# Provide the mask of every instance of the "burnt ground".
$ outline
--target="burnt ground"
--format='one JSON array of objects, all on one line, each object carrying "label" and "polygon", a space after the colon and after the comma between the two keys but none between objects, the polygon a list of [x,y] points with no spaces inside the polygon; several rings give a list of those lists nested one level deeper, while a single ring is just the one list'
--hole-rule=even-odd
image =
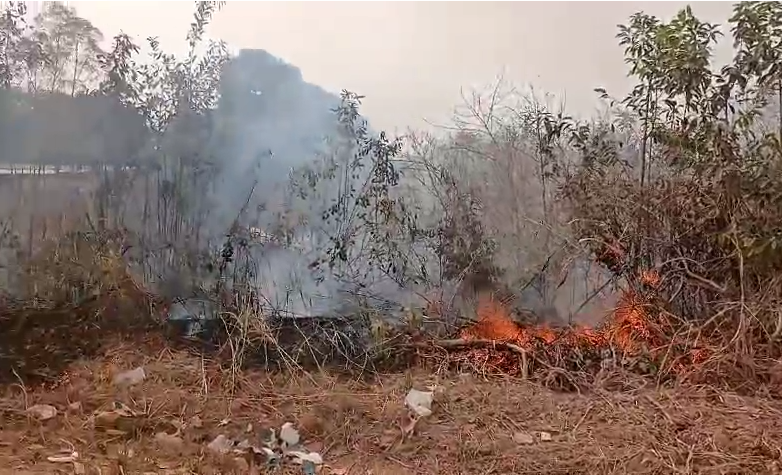
[{"label": "burnt ground", "polygon": [[[707,387],[653,388],[650,381],[618,374],[608,375],[583,393],[559,393],[522,380],[481,377],[415,368],[361,382],[329,373],[296,373],[236,372],[190,354],[169,349],[161,342],[115,344],[102,358],[73,363],[58,384],[35,388],[9,384],[1,389],[0,473],[167,474],[268,473],[258,458],[235,451],[218,455],[208,444],[221,434],[232,441],[246,440],[258,447],[271,430],[289,421],[300,432],[302,449],[319,453],[324,460],[317,474],[373,474],[672,473],[782,473],[782,401],[724,393]],[[413,425],[404,401],[408,389],[434,390],[433,413]],[[147,379],[128,387],[118,386],[112,379],[119,373],[143,366]],[[27,409],[44,403],[57,408],[56,416],[44,420]],[[286,460],[278,473],[312,473]],[[608,390],[621,378],[623,391]],[[123,417],[106,418],[121,409]]]}]

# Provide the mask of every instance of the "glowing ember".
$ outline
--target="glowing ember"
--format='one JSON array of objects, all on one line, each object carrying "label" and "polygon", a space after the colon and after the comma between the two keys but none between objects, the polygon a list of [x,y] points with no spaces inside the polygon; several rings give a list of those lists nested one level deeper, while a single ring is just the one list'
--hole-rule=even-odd
[{"label": "glowing ember", "polygon": [[655,289],[659,288],[661,283],[661,279],[658,273],[653,270],[645,269],[640,272],[640,282],[650,287]]}]

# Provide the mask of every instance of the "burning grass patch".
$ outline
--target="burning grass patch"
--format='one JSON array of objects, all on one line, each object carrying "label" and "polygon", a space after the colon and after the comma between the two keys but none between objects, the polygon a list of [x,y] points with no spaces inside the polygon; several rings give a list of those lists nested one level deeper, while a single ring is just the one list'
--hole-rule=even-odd
[{"label": "burning grass patch", "polygon": [[[716,343],[691,338],[690,332],[684,332],[680,322],[658,307],[651,304],[649,299],[633,292],[625,292],[616,308],[601,326],[594,328],[566,328],[556,329],[545,326],[525,326],[514,321],[508,308],[504,303],[489,296],[481,298],[477,311],[478,321],[460,331],[458,339],[439,342],[439,346],[446,348],[452,362],[483,374],[496,374],[535,378],[560,389],[577,390],[579,386],[587,385],[600,373],[615,367],[654,377],[658,383],[676,378],[699,378],[703,383],[708,365],[715,363]],[[734,384],[738,381],[723,378],[720,383]],[[761,384],[768,383],[768,378],[755,381]]]},{"label": "burning grass patch", "polygon": [[[322,371],[326,367],[355,375],[389,371],[401,372],[425,360],[430,366],[467,368],[476,373],[530,378],[556,389],[578,391],[616,368],[645,375],[657,383],[685,380],[775,394],[782,381],[774,361],[757,361],[733,351],[722,351],[715,341],[702,336],[701,331],[678,320],[654,302],[654,290],[659,288],[660,276],[651,270],[641,273],[639,279],[652,292],[626,291],[612,314],[599,327],[554,329],[544,326],[527,326],[515,322],[506,303],[489,297],[478,300],[477,321],[448,340],[431,339],[431,335],[410,335],[406,328],[376,333],[370,315],[339,319],[306,319],[274,318],[255,306],[218,305],[222,310],[211,345],[196,345],[195,356],[206,354],[219,358],[236,373],[249,368]],[[35,297],[22,304],[6,301],[0,309],[0,357],[6,381],[54,380],[68,363],[101,354],[104,338],[150,330],[160,324],[167,305],[140,286],[132,277],[120,252],[122,236],[76,233],[70,246],[67,240],[54,242],[28,263],[28,286]],[[63,304],[72,293],[88,295],[71,304]]]}]

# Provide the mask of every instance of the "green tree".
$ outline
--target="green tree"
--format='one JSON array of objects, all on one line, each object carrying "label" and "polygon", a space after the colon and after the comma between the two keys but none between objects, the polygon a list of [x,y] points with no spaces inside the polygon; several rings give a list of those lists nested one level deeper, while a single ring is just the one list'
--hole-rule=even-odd
[{"label": "green tree", "polygon": [[734,14],[730,19],[734,42],[734,47],[737,51],[734,63],[735,73],[742,78],[741,85],[744,93],[749,101],[750,110],[756,111],[766,106],[772,97],[777,109],[777,139],[782,142],[782,5],[778,2],[742,2],[734,6]]},{"label": "green tree", "polygon": [[638,118],[644,145],[642,155],[653,158],[657,174],[647,175],[642,186],[629,180],[617,160],[594,160],[593,156],[616,156],[616,134],[605,133],[607,124],[574,129],[586,132],[577,137],[584,164],[568,181],[563,190],[572,205],[574,232],[584,242],[589,242],[597,258],[616,274],[642,291],[643,286],[638,277],[644,269],[654,268],[664,276],[659,301],[674,313],[691,320],[708,320],[718,327],[730,329],[730,343],[744,353],[759,335],[772,341],[782,336],[782,323],[774,303],[780,296],[776,279],[782,266],[779,249],[782,244],[782,210],[780,122],[773,132],[763,132],[763,122],[771,103],[779,103],[782,29],[782,9],[777,2],[743,2],[734,6],[734,14],[729,20],[736,52],[731,62],[721,67],[713,65],[712,50],[720,34],[717,25],[699,20],[688,6],[668,22],[640,13],[619,29],[631,75],[640,83],[622,104]]}]

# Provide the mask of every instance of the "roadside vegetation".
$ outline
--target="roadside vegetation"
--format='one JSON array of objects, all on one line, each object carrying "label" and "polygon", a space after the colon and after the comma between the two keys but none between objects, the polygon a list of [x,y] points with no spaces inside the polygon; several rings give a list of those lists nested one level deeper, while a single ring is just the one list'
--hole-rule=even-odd
[{"label": "roadside vegetation", "polygon": [[[605,106],[602,117],[576,121],[553,97],[503,81],[465,97],[449,130],[392,137],[374,129],[360,113],[362,96],[346,90],[338,97],[306,88],[333,111],[300,112],[301,131],[284,109],[302,77],[288,65],[250,84],[223,43],[203,40],[205,30],[223,2],[196,2],[184,57],[166,53],[154,37],[143,43],[122,33],[106,43],[100,31],[68,5],[53,1],[33,20],[23,2],[9,2],[0,19],[0,162],[66,170],[54,174],[0,175],[0,212],[0,370],[7,396],[0,404],[8,436],[23,441],[22,451],[0,451],[17,470],[56,466],[86,474],[97,469],[189,473],[262,473],[272,464],[306,473],[447,472],[536,473],[779,473],[781,450],[768,422],[780,415],[782,306],[782,3],[736,3],[726,29],[700,20],[689,6],[668,20],[638,13],[617,28],[617,38],[635,86],[625,98],[594,85]],[[284,168],[243,149],[266,113],[290,134],[257,130],[277,146],[318,142],[318,153]],[[732,41],[735,54],[728,64],[714,64],[712,53],[717,41]],[[73,445],[63,454],[45,456],[56,444],[42,427]],[[265,72],[267,55],[243,56]],[[258,102],[236,95],[248,88]]]}]

